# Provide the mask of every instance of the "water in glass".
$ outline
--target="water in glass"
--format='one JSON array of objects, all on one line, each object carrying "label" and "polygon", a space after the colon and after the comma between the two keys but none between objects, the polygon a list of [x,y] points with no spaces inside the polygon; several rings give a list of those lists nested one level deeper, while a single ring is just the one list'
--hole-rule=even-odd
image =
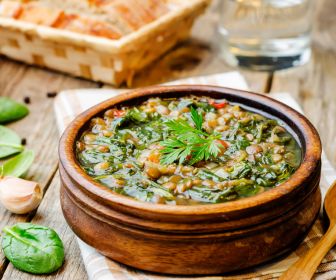
[{"label": "water in glass", "polygon": [[220,0],[220,18],[218,28],[219,43],[222,55],[229,64],[243,66],[259,70],[275,70],[300,65],[308,61],[310,56],[310,36],[312,25],[313,0]]}]

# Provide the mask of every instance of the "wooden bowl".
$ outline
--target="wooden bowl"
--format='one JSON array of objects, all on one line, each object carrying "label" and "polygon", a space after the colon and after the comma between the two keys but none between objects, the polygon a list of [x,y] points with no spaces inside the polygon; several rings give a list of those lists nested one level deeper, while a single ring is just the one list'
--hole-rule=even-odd
[{"label": "wooden bowl", "polygon": [[[204,86],[174,86],[172,87],[156,87],[137,90],[131,93],[112,98],[88,110],[79,116],[71,123],[62,136],[59,147],[61,183],[61,202],[64,215],[68,223],[75,233],[85,242],[112,259],[135,268],[162,273],[188,275],[214,274],[228,272],[253,266],[267,261],[291,251],[303,240],[319,213],[321,202],[319,185],[321,166],[321,144],[317,131],[305,117],[287,106],[263,95],[220,87]],[[302,164],[290,179],[275,188],[255,196],[221,204],[185,206],[161,205],[142,202],[117,194],[93,180],[80,168],[75,155],[75,143],[79,136],[87,127],[90,119],[98,115],[102,115],[105,110],[119,104],[135,104],[153,96],[168,97],[178,97],[190,94],[215,98],[224,98],[229,101],[241,104],[249,109],[273,116],[283,121],[297,139],[303,150]]]}]

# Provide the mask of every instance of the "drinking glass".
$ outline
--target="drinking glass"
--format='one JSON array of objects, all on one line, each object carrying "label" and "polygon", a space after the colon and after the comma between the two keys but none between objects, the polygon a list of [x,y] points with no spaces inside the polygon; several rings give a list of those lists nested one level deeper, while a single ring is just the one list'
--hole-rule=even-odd
[{"label": "drinking glass", "polygon": [[230,65],[247,67],[257,70],[271,71],[301,65],[305,63],[309,60],[311,51],[310,48],[314,0],[220,0],[219,6],[220,16],[218,27],[218,40],[222,56]]}]

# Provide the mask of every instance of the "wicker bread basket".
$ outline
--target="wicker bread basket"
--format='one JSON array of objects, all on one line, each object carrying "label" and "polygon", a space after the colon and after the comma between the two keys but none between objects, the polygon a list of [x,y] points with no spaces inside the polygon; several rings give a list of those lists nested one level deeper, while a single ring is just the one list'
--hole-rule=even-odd
[{"label": "wicker bread basket", "polygon": [[67,73],[72,75],[115,85],[119,85],[124,82],[131,85],[134,74],[171,48],[178,42],[186,38],[189,34],[193,23],[197,16],[204,12],[211,0],[170,0],[176,8],[155,21],[128,35],[118,40],[112,40],[38,25],[8,18],[0,18],[0,53],[13,59]]}]

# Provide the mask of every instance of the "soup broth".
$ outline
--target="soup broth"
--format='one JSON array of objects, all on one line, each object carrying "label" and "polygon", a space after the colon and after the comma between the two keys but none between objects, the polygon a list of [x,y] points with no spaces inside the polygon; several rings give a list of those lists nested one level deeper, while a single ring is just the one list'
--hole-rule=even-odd
[{"label": "soup broth", "polygon": [[117,193],[142,201],[154,203],[184,205],[222,203],[256,195],[275,187],[288,179],[301,163],[301,149],[295,139],[280,121],[245,109],[236,104],[231,104],[225,100],[216,100],[206,97],[189,97],[169,99],[152,98],[136,106],[113,108],[106,111],[103,116],[92,119],[89,128],[81,135],[76,144],[77,159],[84,171],[94,179]]}]

